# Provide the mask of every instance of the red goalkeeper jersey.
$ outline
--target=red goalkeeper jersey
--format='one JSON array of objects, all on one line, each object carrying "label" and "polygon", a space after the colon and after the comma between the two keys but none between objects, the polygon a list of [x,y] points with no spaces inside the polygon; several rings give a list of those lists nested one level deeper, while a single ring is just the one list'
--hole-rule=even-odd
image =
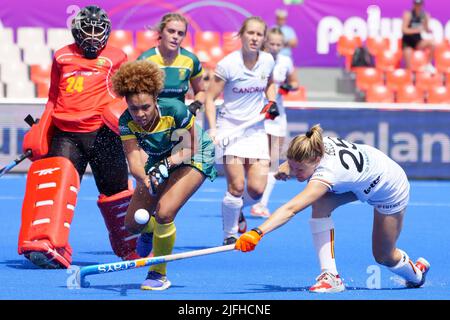
[{"label": "red goalkeeper jersey", "polygon": [[102,113],[106,105],[116,98],[112,90],[111,77],[120,66],[123,63],[127,60],[126,54],[120,49],[108,46],[104,48],[96,59],[88,59],[83,57],[75,43],[62,48],[56,52],[54,56],[51,74],[51,83],[47,107],[53,107],[53,122],[57,128],[64,131],[73,132],[91,132],[96,130],[103,125],[102,118]]}]

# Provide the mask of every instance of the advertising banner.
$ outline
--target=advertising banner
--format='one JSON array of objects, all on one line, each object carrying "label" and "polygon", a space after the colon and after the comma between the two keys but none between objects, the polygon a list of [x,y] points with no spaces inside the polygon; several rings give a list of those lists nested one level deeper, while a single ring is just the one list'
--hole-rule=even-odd
[{"label": "advertising banner", "polygon": [[[336,44],[340,34],[359,35],[364,40],[370,35],[390,38],[392,46],[397,46],[397,39],[401,37],[401,18],[404,12],[412,9],[412,0],[361,0],[357,1],[341,0],[248,0],[244,1],[236,0],[223,1],[205,0],[201,1],[183,0],[97,0],[96,4],[102,6],[108,13],[113,23],[113,29],[142,30],[156,25],[161,16],[170,11],[183,13],[190,22],[189,31],[193,33],[206,30],[224,32],[239,30],[243,20],[250,15],[262,16],[270,27],[275,24],[275,9],[284,9],[288,11],[287,24],[295,30],[298,40],[298,45],[293,51],[294,62],[298,66],[342,66],[342,61],[336,56]],[[80,8],[94,2],[85,0],[62,0],[58,1],[46,0],[26,0],[20,1],[4,0],[0,10],[0,25],[15,29],[25,26],[49,28],[66,28]],[[450,9],[445,0],[426,0],[424,9],[431,15],[430,27],[436,40],[450,39]]]}]

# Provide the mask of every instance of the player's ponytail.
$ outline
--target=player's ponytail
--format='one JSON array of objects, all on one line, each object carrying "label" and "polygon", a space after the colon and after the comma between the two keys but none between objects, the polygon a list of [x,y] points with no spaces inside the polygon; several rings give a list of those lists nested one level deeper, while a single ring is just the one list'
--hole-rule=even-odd
[{"label": "player's ponytail", "polygon": [[303,135],[296,136],[290,143],[287,153],[287,159],[299,162],[308,162],[316,160],[318,158],[322,158],[324,154],[324,149],[322,133],[323,131],[318,123],[311,128]]}]

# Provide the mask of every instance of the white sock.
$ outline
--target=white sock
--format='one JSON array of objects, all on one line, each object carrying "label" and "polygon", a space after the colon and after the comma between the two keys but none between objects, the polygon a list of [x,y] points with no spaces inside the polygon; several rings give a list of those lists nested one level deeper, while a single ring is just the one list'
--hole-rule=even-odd
[{"label": "white sock", "polygon": [[247,189],[244,190],[243,199],[243,207],[246,207],[251,206],[257,203],[258,203],[261,198],[253,199],[248,193]]},{"label": "white sock", "polygon": [[225,197],[223,198],[222,207],[223,228],[224,234],[224,239],[233,236],[237,236],[238,230],[238,222],[241,209],[243,205],[243,201],[242,197],[237,197],[226,191]]},{"label": "white sock", "polygon": [[419,284],[422,279],[422,274],[421,270],[418,269],[410,259],[406,252],[403,251],[399,249],[396,249],[401,252],[402,256],[402,257],[398,263],[393,267],[389,268],[389,270],[403,278],[407,281]]},{"label": "white sock", "polygon": [[273,172],[269,172],[268,175],[266,188],[265,189],[260,202],[265,207],[267,207],[269,199],[276,182],[276,180],[274,176],[276,174]]},{"label": "white sock", "polygon": [[313,240],[314,245],[317,253],[322,271],[326,270],[336,275],[338,274],[335,261],[334,244],[334,224],[332,219],[329,217],[327,218],[314,218],[309,221],[311,229]]}]

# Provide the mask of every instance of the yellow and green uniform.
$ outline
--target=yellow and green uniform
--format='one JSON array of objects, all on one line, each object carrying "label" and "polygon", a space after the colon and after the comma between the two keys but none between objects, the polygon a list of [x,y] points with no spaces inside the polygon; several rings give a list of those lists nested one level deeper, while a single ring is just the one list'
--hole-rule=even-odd
[{"label": "yellow and green uniform", "polygon": [[164,64],[164,60],[157,47],[153,47],[140,55],[138,60],[148,60],[157,64],[165,73],[165,82],[163,91],[159,95],[160,98],[176,98],[183,102],[185,101],[185,96],[189,88],[189,83],[191,79],[194,79],[202,76],[203,72],[202,66],[197,56],[184,48],[180,48],[177,56],[173,62],[169,65]]},{"label": "yellow and green uniform", "polygon": [[119,120],[119,128],[122,141],[133,139],[137,139],[139,146],[149,155],[145,168],[146,172],[157,162],[169,156],[174,148],[179,142],[178,137],[184,133],[176,130],[182,129],[189,130],[194,124],[196,130],[198,146],[197,153],[192,157],[189,165],[197,169],[212,180],[217,176],[217,172],[214,166],[215,152],[214,144],[209,136],[199,125],[195,123],[195,117],[190,113],[185,104],[176,99],[166,99],[162,98],[157,100],[158,109],[160,113],[160,120],[154,129],[150,131],[146,131],[133,120],[128,110],[123,113]]}]

